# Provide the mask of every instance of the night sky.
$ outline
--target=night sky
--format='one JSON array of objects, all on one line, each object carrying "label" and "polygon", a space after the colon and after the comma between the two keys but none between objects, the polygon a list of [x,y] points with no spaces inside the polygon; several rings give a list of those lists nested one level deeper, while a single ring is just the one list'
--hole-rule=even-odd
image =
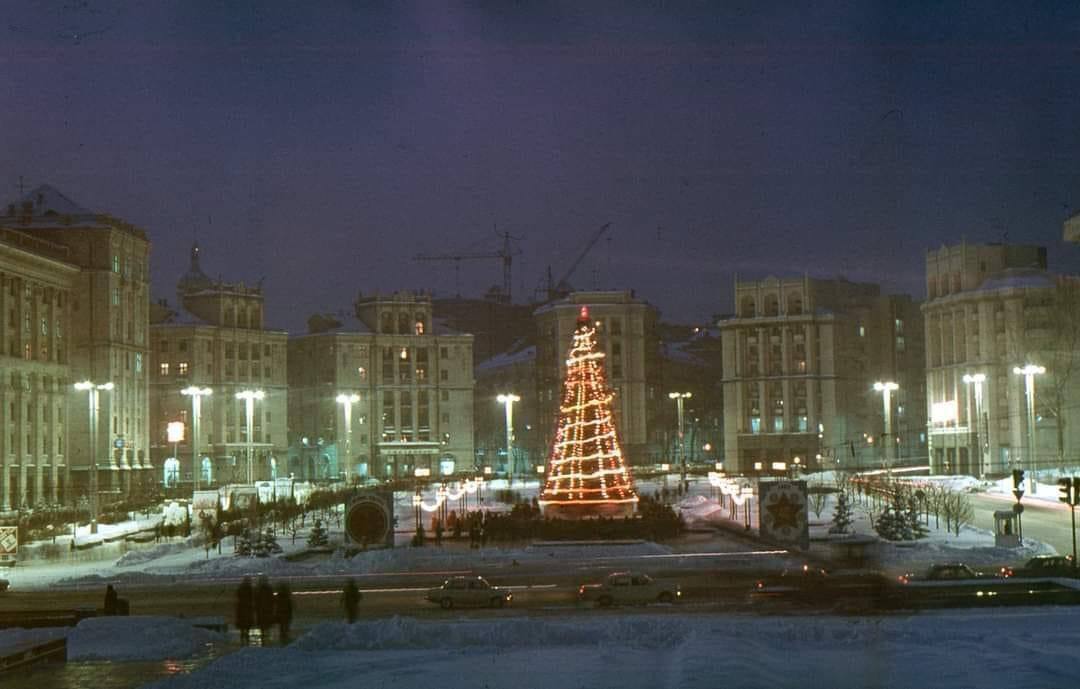
[{"label": "night sky", "polygon": [[[611,221],[612,231],[583,262],[571,281],[579,288],[634,288],[669,320],[691,322],[730,310],[733,275],[802,274],[873,281],[923,297],[924,250],[961,240],[1041,243],[1049,248],[1052,269],[1080,272],[1080,248],[1061,243],[1061,221],[1080,209],[1080,11],[1074,2],[1032,10],[1023,3],[969,3],[943,11],[934,3],[844,3],[798,10],[768,3],[669,3],[662,11],[595,2],[529,3],[370,3],[124,2],[105,0],[0,0],[0,182],[5,200],[46,181],[84,205],[144,226],[151,236],[154,295],[171,299],[195,236],[203,247],[203,267],[212,277],[265,283],[270,324],[300,330],[310,312],[347,309],[358,291],[428,288],[446,296],[458,291],[453,263],[415,263],[413,253],[497,251],[499,230],[521,238],[512,285],[518,302],[542,285],[546,266],[563,273],[597,227]],[[460,292],[476,296],[502,279],[497,259],[462,263]]]}]

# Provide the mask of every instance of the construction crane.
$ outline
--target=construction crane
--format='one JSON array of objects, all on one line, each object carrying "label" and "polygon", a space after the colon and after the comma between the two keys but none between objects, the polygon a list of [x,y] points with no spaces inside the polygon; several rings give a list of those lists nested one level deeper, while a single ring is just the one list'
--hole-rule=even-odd
[{"label": "construction crane", "polygon": [[568,268],[557,281],[553,280],[550,266],[548,267],[547,280],[547,291],[549,300],[553,300],[570,291],[569,280],[584,259],[597,243],[610,228],[612,222],[607,222],[600,227],[589,239],[585,246]]},{"label": "construction crane", "polygon": [[498,258],[502,260],[503,266],[503,287],[500,301],[504,301],[508,303],[512,302],[512,257],[521,253],[520,249],[514,250],[511,245],[511,240],[520,240],[520,238],[511,236],[508,231],[501,233],[503,243],[500,250],[492,252],[482,252],[451,254],[414,254],[413,261],[455,261],[455,283],[460,297],[460,261],[467,260]]}]

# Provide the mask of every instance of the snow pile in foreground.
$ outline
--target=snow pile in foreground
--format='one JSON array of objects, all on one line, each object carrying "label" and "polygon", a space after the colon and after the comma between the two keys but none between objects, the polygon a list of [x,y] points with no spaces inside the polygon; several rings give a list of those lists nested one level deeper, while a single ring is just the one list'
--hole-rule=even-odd
[{"label": "snow pile in foreground", "polygon": [[494,648],[506,650],[527,648],[552,647],[621,646],[637,648],[667,648],[685,642],[691,630],[682,620],[672,617],[615,617],[603,625],[583,624],[577,621],[538,620],[527,617],[518,617],[494,621],[487,619],[464,619],[453,622],[432,623],[406,617],[397,617],[353,624],[337,623],[321,623],[293,644],[293,648],[307,651],[342,650],[396,650]]},{"label": "snow pile in foreground", "polygon": [[426,621],[398,618],[359,625],[323,624],[287,648],[242,649],[190,675],[173,677],[150,686],[160,689],[233,689],[314,686],[327,689],[354,687],[438,687],[442,689],[496,687],[523,689],[578,687],[712,689],[719,686],[766,688],[814,686],[844,688],[1071,686],[1080,652],[1080,628],[1075,623],[1075,610],[1066,608],[947,611],[919,615],[879,617],[703,615],[684,617],[661,614],[581,614],[566,618],[520,617]]},{"label": "snow pile in foreground", "polygon": [[81,621],[68,635],[68,660],[88,660],[97,659],[114,661],[175,659],[192,657],[206,652],[212,643],[225,640],[222,635],[208,630],[192,627],[190,621],[171,617],[129,616],[91,618]]}]

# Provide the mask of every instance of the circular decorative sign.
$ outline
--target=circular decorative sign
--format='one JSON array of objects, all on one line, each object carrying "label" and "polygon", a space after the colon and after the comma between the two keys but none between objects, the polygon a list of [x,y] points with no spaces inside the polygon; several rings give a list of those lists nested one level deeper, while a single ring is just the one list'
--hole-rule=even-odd
[{"label": "circular decorative sign", "polygon": [[348,535],[353,542],[374,545],[384,543],[390,540],[390,531],[392,520],[386,506],[382,501],[371,498],[361,498],[350,505],[346,517],[345,527]]}]

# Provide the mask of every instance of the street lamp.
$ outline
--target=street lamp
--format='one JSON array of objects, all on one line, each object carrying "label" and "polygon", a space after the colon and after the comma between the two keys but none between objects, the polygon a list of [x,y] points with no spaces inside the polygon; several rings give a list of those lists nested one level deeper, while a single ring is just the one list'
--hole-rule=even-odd
[{"label": "street lamp", "polygon": [[687,473],[686,458],[684,444],[684,400],[692,397],[692,393],[688,392],[671,392],[668,396],[676,402],[677,410],[679,450],[681,465],[681,479],[684,491],[687,486]]},{"label": "street lamp", "polygon": [[972,437],[974,445],[972,453],[977,455],[979,459],[980,475],[985,475],[986,467],[984,446],[988,438],[983,438],[982,425],[983,414],[982,407],[982,387],[987,377],[982,373],[964,374],[961,381],[974,388],[975,423]]},{"label": "street lamp", "polygon": [[514,438],[513,427],[513,416],[512,407],[513,403],[521,400],[520,396],[510,393],[506,394],[500,394],[496,397],[498,402],[504,404],[505,408],[506,441],[508,470],[508,483],[512,485],[515,464],[513,459],[512,448]]},{"label": "street lamp", "polygon": [[194,483],[194,490],[198,492],[200,485],[201,465],[199,455],[201,409],[201,397],[212,395],[212,391],[209,387],[200,388],[193,385],[181,390],[181,394],[191,396],[192,408],[192,448]]},{"label": "street lamp", "polygon": [[891,458],[892,453],[890,447],[895,445],[895,440],[892,435],[891,410],[891,393],[899,388],[898,384],[892,381],[878,382],[873,383],[874,390],[883,393],[884,436],[883,441],[883,448],[887,470],[891,472],[892,465]]},{"label": "street lamp", "polygon": [[88,392],[90,456],[90,478],[89,483],[91,522],[90,529],[92,534],[97,534],[97,525],[99,504],[98,487],[98,449],[97,430],[99,406],[99,392],[103,390],[110,391],[114,389],[114,383],[108,382],[98,384],[91,381],[87,380],[73,384],[76,390]]},{"label": "street lamp", "polygon": [[[1034,408],[1035,383],[1034,376],[1045,374],[1045,367],[1032,364],[1028,364],[1023,367],[1014,367],[1013,373],[1024,376],[1027,408],[1027,418],[1028,452],[1027,465],[1033,470],[1037,468],[1036,460],[1037,442],[1035,434],[1035,417]],[[1033,473],[1030,480],[1034,480]]]},{"label": "street lamp", "polygon": [[341,393],[336,396],[336,402],[343,405],[346,439],[346,451],[345,474],[346,484],[349,480],[349,466],[351,462],[352,422],[351,423],[352,411],[352,405],[360,400],[359,395],[352,393]]},{"label": "street lamp", "polygon": [[236,399],[241,399],[245,401],[246,446],[247,462],[247,478],[246,482],[250,484],[254,482],[253,473],[253,444],[252,437],[254,402],[256,400],[263,400],[266,393],[262,390],[243,390],[235,394]]}]

